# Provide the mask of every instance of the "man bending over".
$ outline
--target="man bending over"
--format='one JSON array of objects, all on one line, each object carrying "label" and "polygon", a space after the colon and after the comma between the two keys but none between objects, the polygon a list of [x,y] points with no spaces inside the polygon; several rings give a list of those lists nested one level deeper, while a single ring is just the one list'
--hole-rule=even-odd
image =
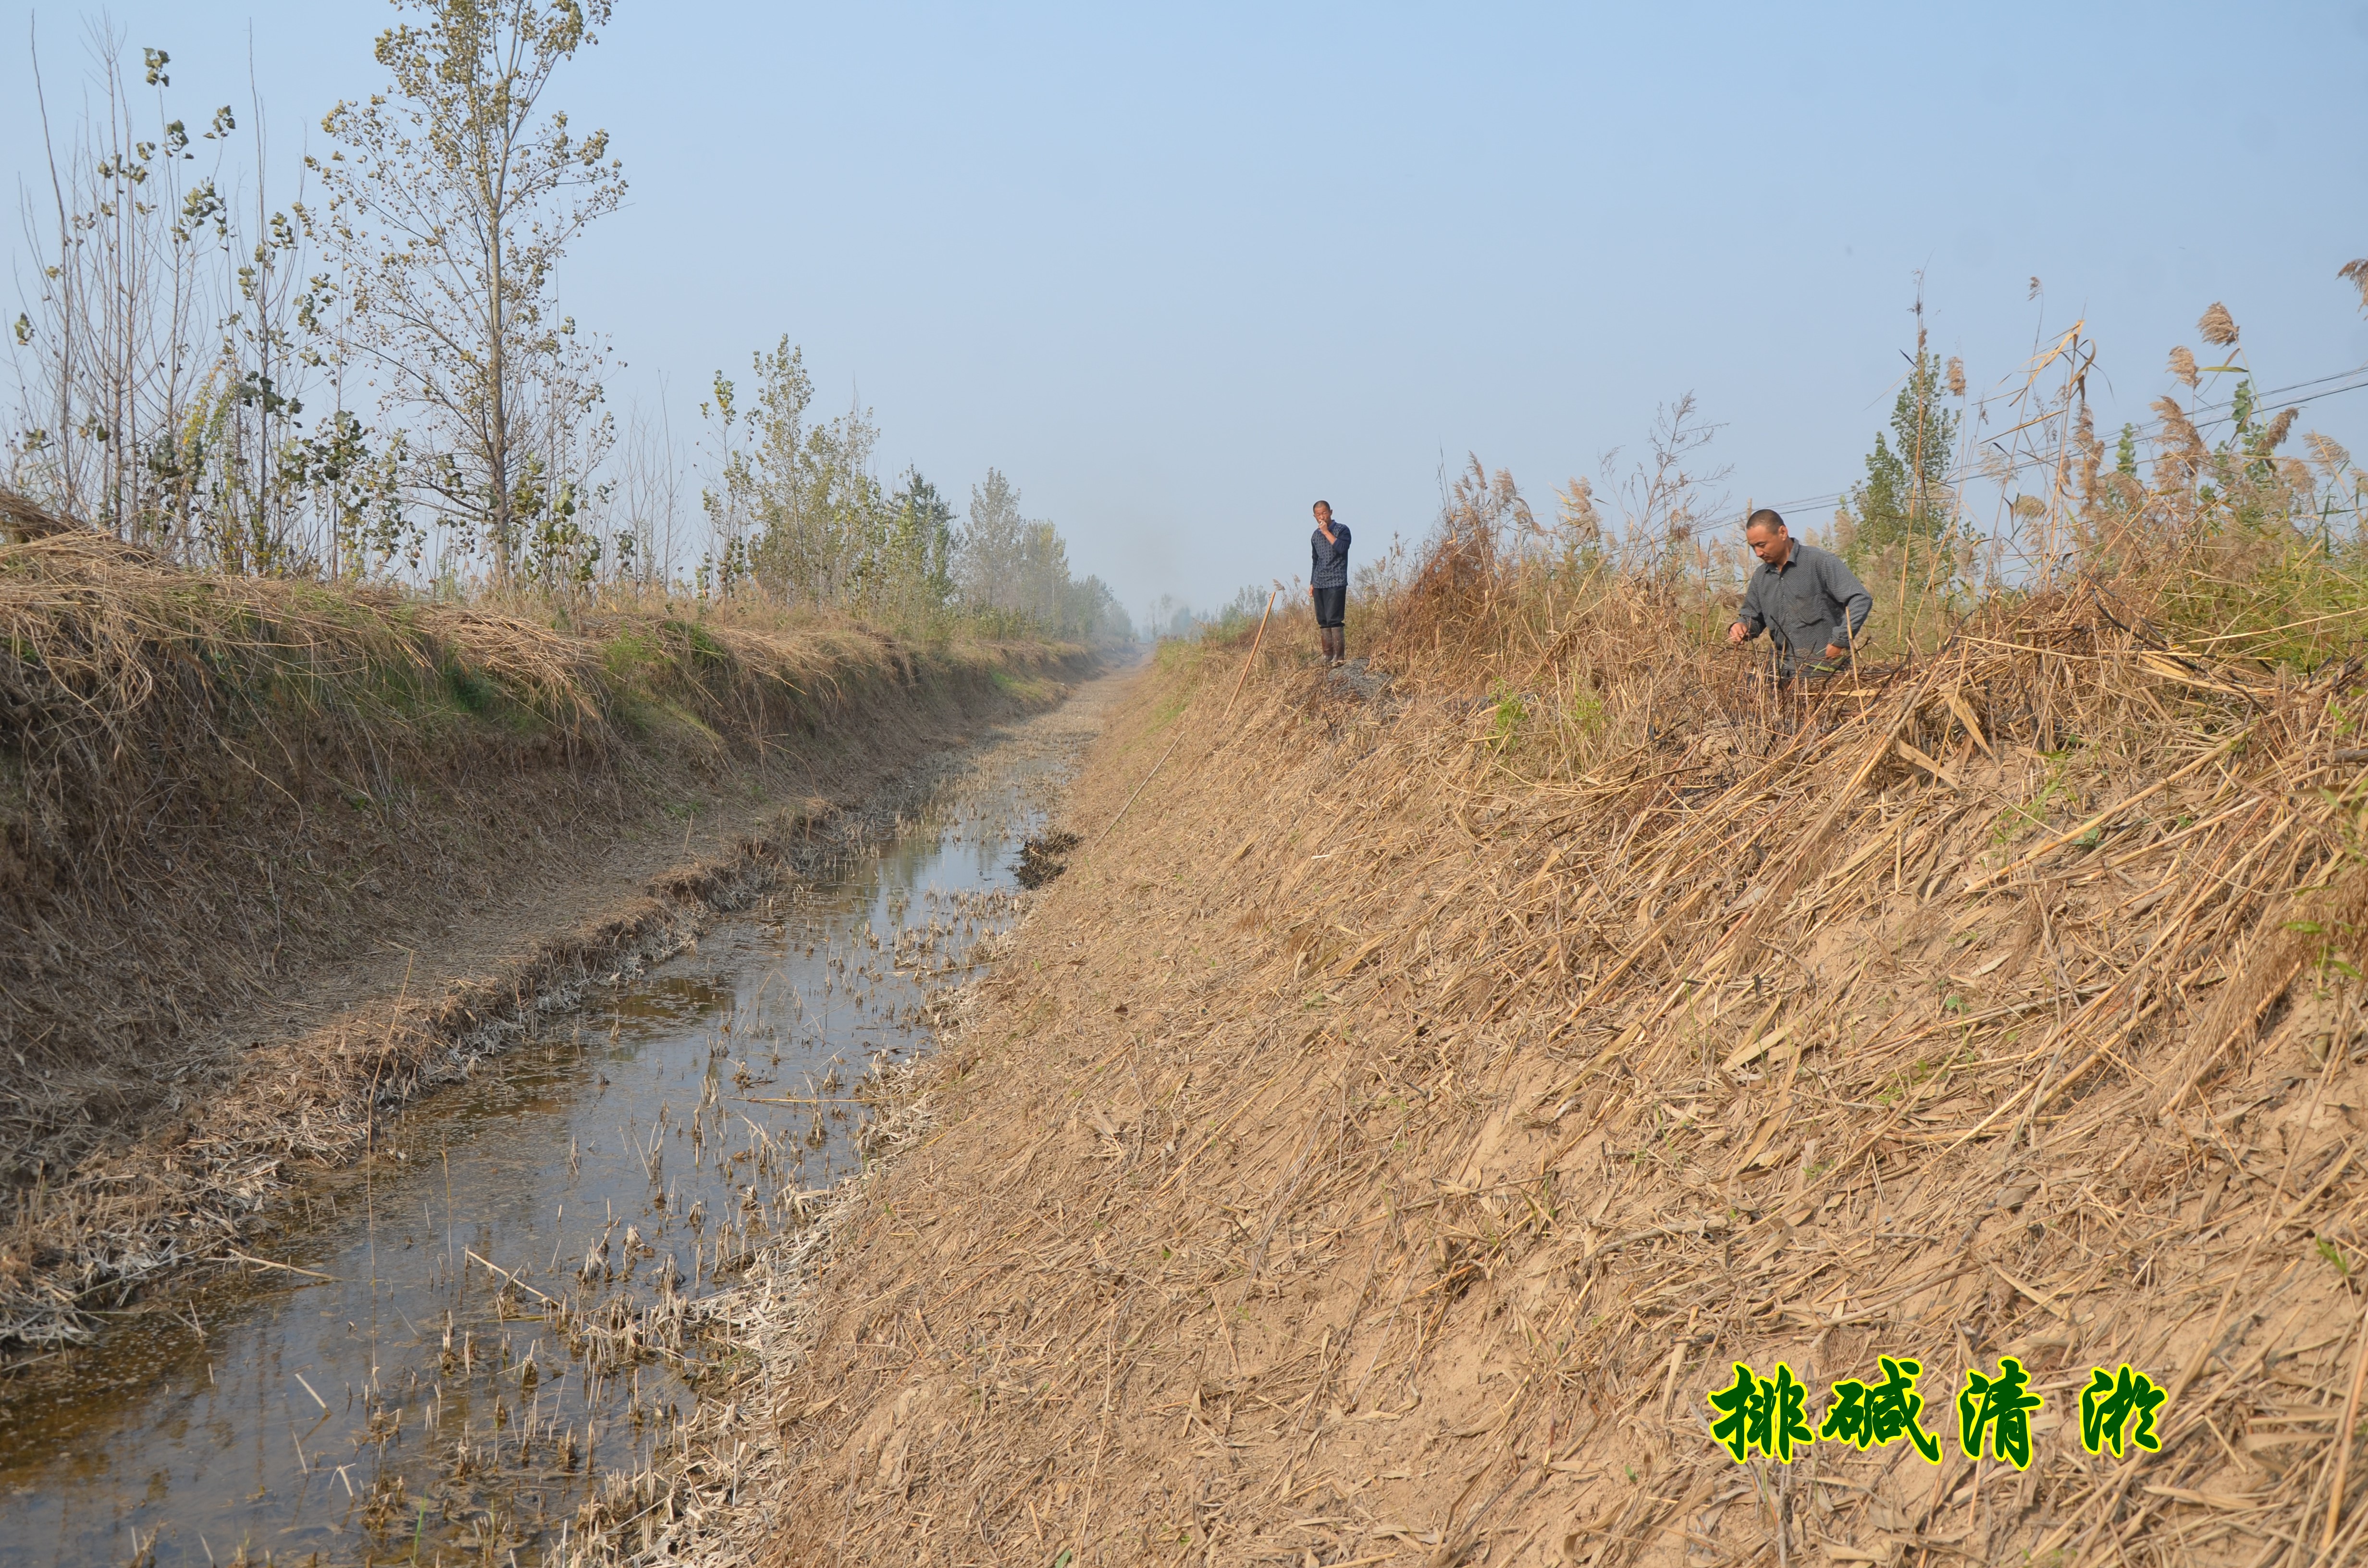
[{"label": "man bending over", "polygon": [[1873,607],[1870,594],[1846,564],[1832,553],[1792,540],[1782,516],[1765,507],[1749,514],[1745,539],[1760,563],[1749,580],[1727,642],[1736,646],[1767,630],[1778,649],[1782,676],[1815,678],[1831,674],[1846,662]]}]

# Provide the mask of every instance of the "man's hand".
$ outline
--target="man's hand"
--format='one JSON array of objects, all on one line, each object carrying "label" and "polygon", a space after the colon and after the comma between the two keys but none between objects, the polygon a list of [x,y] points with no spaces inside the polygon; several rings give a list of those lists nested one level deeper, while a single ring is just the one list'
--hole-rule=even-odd
[{"label": "man's hand", "polygon": [[1726,641],[1731,645],[1739,645],[1747,640],[1746,629],[1739,620],[1731,624]]},{"label": "man's hand", "polygon": [[1838,644],[1828,643],[1826,648],[1825,653],[1826,658],[1832,661],[1845,661],[1848,656],[1848,650]]}]

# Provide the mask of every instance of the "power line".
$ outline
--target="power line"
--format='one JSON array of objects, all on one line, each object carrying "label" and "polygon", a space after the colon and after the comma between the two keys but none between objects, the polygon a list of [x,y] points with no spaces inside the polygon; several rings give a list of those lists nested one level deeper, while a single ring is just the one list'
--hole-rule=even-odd
[{"label": "power line", "polygon": [[[2258,392],[2256,409],[2296,407],[2328,397],[2368,388],[2368,364]],[[2229,423],[2234,415],[2224,413],[2209,418],[2192,418],[2216,410],[2233,409],[2234,398],[2198,403],[2191,412],[2191,421],[2200,431]],[[1839,506],[1848,496],[1845,491],[1767,504],[1780,511]],[[2035,453],[2011,461],[2006,472],[2010,476],[2029,468],[2051,465],[2057,460],[2053,453]],[[2166,422],[2158,418],[2128,426],[2135,437],[2149,437],[2161,431]],[[2321,388],[2298,398],[2285,395],[2308,388]],[[1974,471],[1959,470],[1951,482],[1961,480]],[[2327,386],[2331,381],[2347,381],[2344,385]]]}]

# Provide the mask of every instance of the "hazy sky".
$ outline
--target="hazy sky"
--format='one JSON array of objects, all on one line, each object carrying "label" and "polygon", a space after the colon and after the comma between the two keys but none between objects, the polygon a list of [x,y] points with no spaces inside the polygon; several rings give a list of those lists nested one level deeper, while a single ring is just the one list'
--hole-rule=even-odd
[{"label": "hazy sky", "polygon": [[[1963,356],[1977,388],[2014,372],[2038,335],[2085,319],[2101,347],[2099,425],[2109,431],[2167,389],[2163,358],[2214,299],[2226,301],[2266,386],[2368,364],[2368,323],[2336,268],[2368,251],[2368,5],[1903,7],[1167,6],[654,6],[628,0],[554,93],[578,127],[606,126],[632,186],[628,206],[578,244],[564,301],[625,359],[613,401],[668,405],[686,439],[709,377],[784,334],[803,346],[825,414],[860,395],[883,426],[882,472],[915,462],[957,497],[996,464],[1134,609],[1163,590],[1207,605],[1244,584],[1305,571],[1308,502],[1326,495],[1368,547],[1429,527],[1442,462],[1508,466],[1543,511],[1554,485],[1641,441],[1658,403],[1691,390],[1713,422],[1736,502],[1828,496],[1856,477],[1903,369],[1919,268],[1936,349]],[[290,163],[331,102],[381,84],[369,45],[393,15],[386,5],[141,4],[112,10],[130,44],[171,50],[176,113],[245,99],[248,38],[276,142]],[[0,150],[20,181],[38,172],[26,33],[37,25],[54,110],[81,91],[85,12],[40,6],[0,54]],[[2368,449],[2368,390],[2311,404],[2303,422]]]}]

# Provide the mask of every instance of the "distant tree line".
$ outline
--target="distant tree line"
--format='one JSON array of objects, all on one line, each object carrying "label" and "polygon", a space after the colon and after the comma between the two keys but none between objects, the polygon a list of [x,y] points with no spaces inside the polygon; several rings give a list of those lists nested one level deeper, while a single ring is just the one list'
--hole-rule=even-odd
[{"label": "distant tree line", "polygon": [[814,390],[800,350],[784,336],[772,349],[753,356],[751,392],[719,372],[702,409],[719,460],[716,480],[701,494],[712,541],[695,572],[700,591],[723,596],[751,591],[784,599],[837,605],[879,617],[910,619],[954,612],[979,617],[1007,630],[1036,629],[1069,636],[1132,636],[1128,615],[1099,576],[1073,577],[1064,543],[1053,523],[1024,517],[1019,490],[996,469],[973,488],[966,517],[916,468],[887,486],[875,476],[872,457],[879,433],[871,410],[858,406],[825,422],[810,418]]}]

